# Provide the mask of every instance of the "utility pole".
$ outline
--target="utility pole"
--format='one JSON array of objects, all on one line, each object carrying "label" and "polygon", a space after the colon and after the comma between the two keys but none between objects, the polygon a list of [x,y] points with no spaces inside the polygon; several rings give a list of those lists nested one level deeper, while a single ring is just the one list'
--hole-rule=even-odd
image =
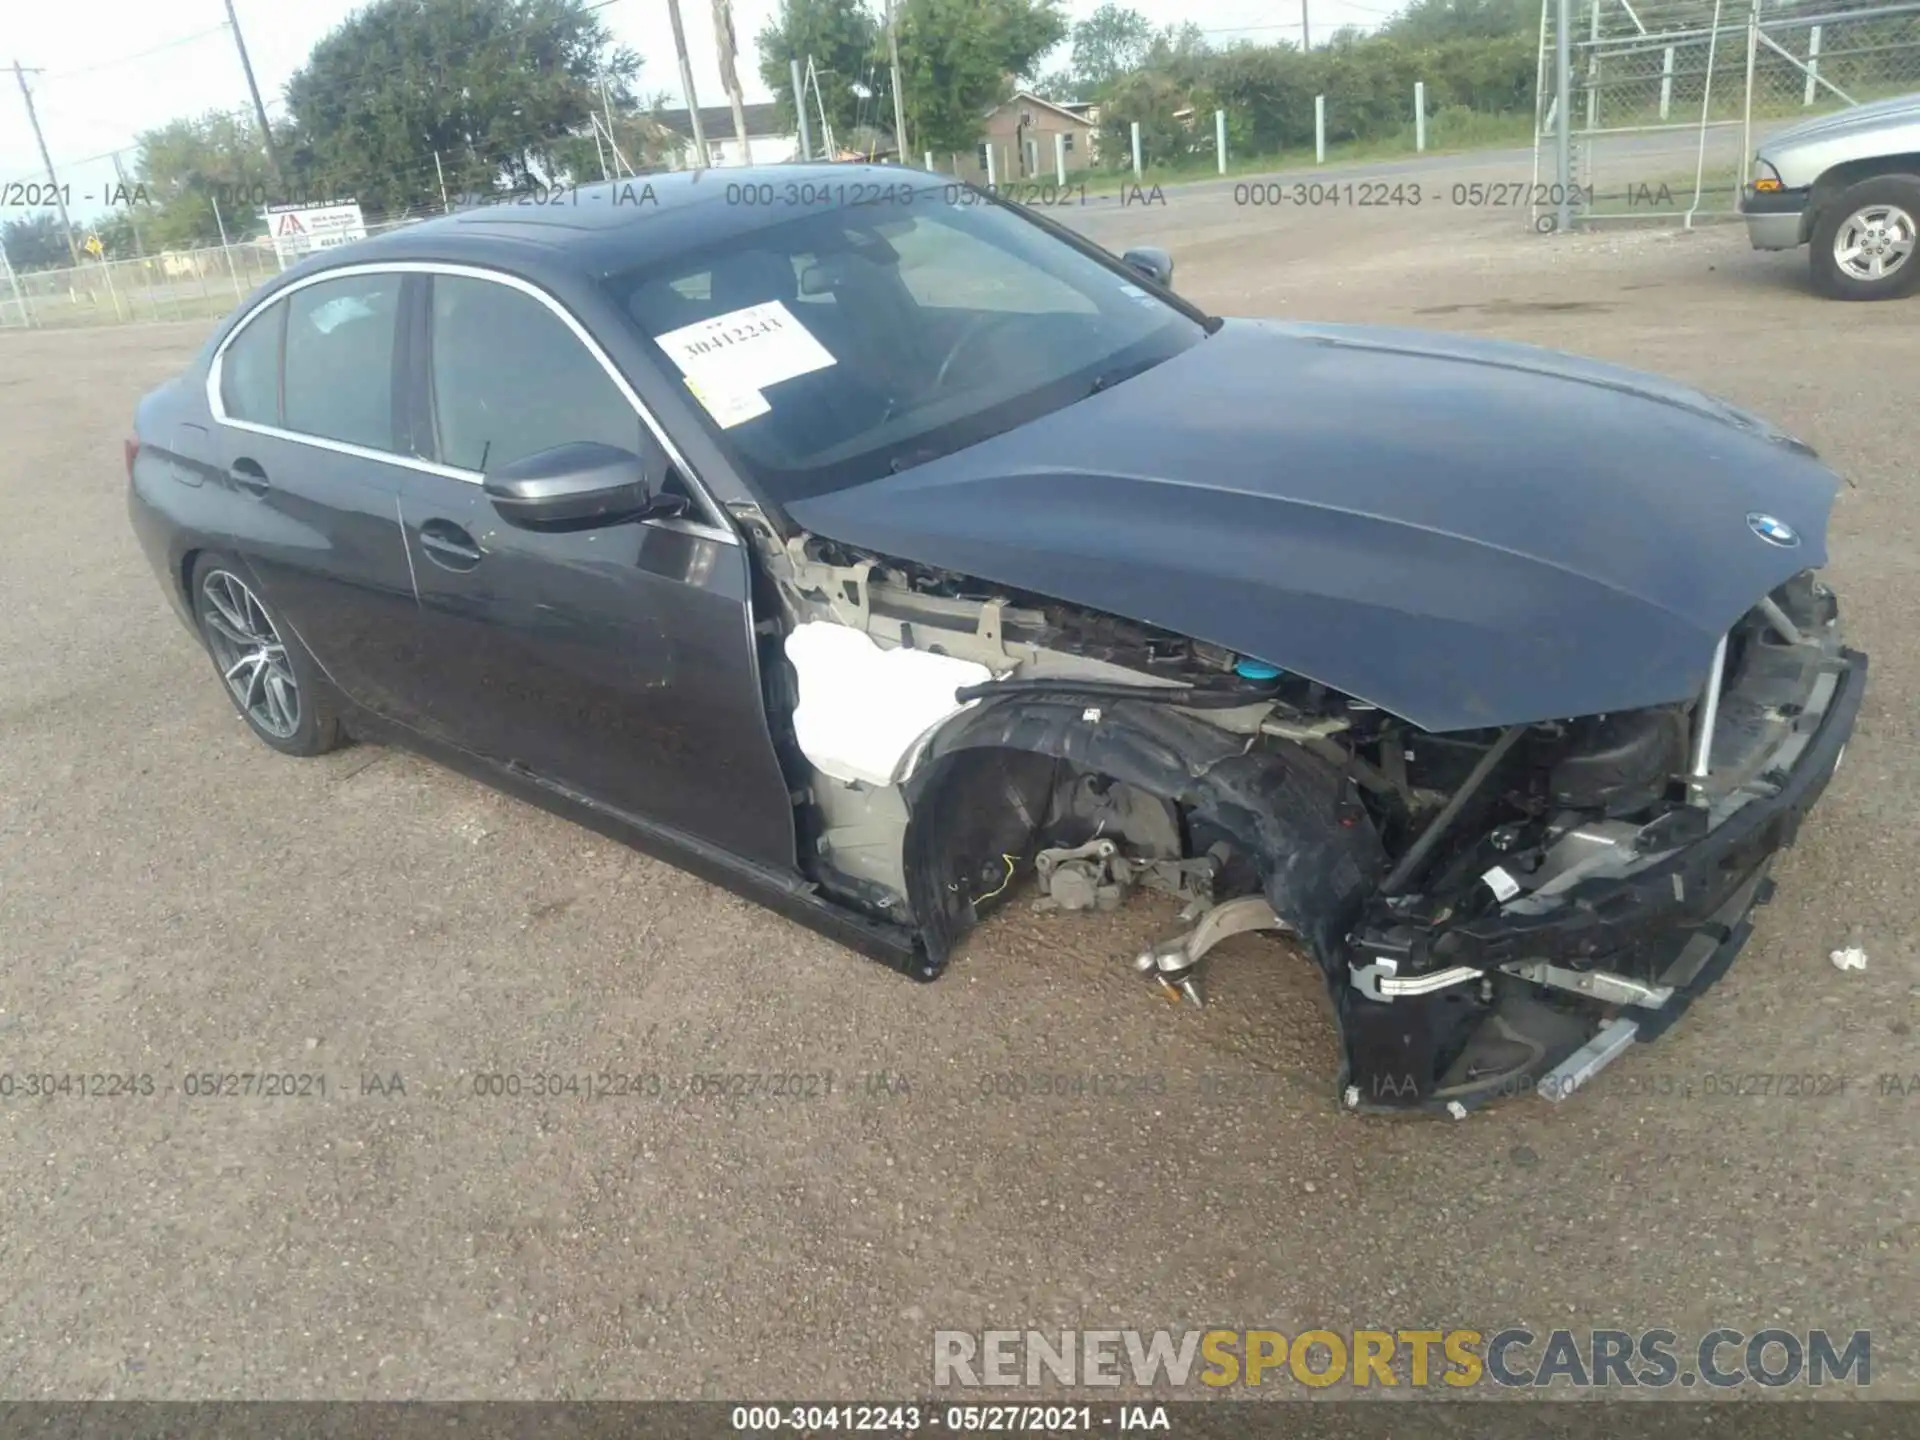
[{"label": "utility pole", "polygon": [[277,182],[284,186],[284,178],[266,114],[252,69],[232,0],[226,0],[226,9],[245,77],[251,96],[267,156]]},{"label": "utility pole", "polygon": [[887,24],[896,132],[896,157],[902,164],[908,149],[898,45],[897,0],[887,0]]},{"label": "utility pole", "polygon": [[112,163],[119,183],[122,196],[127,206],[127,216],[135,242],[137,255],[142,259],[146,259],[143,239],[135,215],[135,204],[131,197],[131,191],[121,159],[120,152],[116,151],[112,155]]},{"label": "utility pole", "polygon": [[800,153],[802,161],[811,161],[813,157],[809,125],[805,109],[805,89],[798,58],[790,56],[790,72],[800,146]]},{"label": "utility pole", "polygon": [[694,169],[708,168],[708,157],[688,53],[679,0],[666,0],[689,117],[696,157]]},{"label": "utility pole", "polygon": [[[82,262],[65,203],[37,116],[32,95],[26,80],[26,72],[16,58],[13,67],[48,178],[66,242],[75,270],[80,269]],[[42,73],[36,69],[31,73]]]},{"label": "utility pole", "polygon": [[743,96],[736,65],[736,43],[730,0],[713,0],[713,14],[716,36],[717,55],[723,86],[728,93],[736,137],[741,149],[742,163],[749,166],[753,163],[744,113]]},{"label": "utility pole", "polygon": [[1301,0],[1302,20],[1302,48],[1303,52],[1311,50],[1311,45],[1308,6],[1308,0]]}]

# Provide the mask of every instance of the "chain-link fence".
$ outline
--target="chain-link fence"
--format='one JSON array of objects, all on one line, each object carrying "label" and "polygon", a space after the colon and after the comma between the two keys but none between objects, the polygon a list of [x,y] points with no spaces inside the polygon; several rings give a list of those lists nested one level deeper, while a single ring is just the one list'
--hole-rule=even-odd
[{"label": "chain-link fence", "polygon": [[1557,163],[1560,94],[1568,96],[1570,180],[1566,193],[1574,222],[1643,219],[1693,220],[1733,215],[1754,146],[1766,135],[1806,118],[1874,99],[1920,91],[1920,2],[1720,0],[1573,0],[1566,6],[1568,73],[1564,93],[1556,84],[1558,0],[1543,5],[1537,175],[1549,204],[1534,212],[1537,223],[1555,214],[1562,180]]},{"label": "chain-link fence", "polygon": [[0,277],[0,324],[57,327],[163,320],[212,319],[227,313],[251,289],[282,269],[272,246],[240,243],[223,247],[167,252],[147,258],[96,262],[69,268],[15,272],[9,282]]},{"label": "chain-link fence", "polygon": [[[174,320],[212,320],[224,316],[253,288],[286,268],[271,242],[264,238],[202,248],[166,251],[147,257],[96,261],[68,268],[0,271],[0,328],[53,328]],[[369,235],[416,222],[421,216],[411,215],[366,225]]]}]

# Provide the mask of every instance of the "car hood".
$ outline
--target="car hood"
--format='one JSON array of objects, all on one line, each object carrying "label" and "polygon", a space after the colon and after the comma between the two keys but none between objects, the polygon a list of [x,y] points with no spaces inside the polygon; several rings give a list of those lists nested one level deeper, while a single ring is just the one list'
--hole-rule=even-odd
[{"label": "car hood", "polygon": [[[1821,565],[1835,480],[1806,447],[1742,410],[1657,377],[1532,347],[1412,330],[1228,320],[1215,334],[1158,366],[1043,419],[893,476],[789,505],[796,522],[830,539],[1108,612],[1210,642],[1325,684],[1437,732],[1681,702],[1699,694],[1719,636],[1763,595],[1801,569]],[[1798,534],[1788,549],[1761,539],[1748,516],[1769,515]]]},{"label": "car hood", "polygon": [[1765,155],[1810,141],[1830,139],[1883,129],[1891,129],[1920,118],[1920,94],[1911,94],[1850,107],[1794,125],[1765,136],[1758,148],[1760,154]]}]

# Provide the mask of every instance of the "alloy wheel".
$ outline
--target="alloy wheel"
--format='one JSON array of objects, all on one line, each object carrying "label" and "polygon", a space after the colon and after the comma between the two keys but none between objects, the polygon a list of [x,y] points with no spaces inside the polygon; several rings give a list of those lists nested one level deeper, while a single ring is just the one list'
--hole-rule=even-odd
[{"label": "alloy wheel", "polygon": [[1841,223],[1834,235],[1833,252],[1835,263],[1841,272],[1858,281],[1871,282],[1884,280],[1909,263],[1916,247],[1916,223],[1912,215],[1899,205],[1877,202],[1861,208]]},{"label": "alloy wheel", "polygon": [[211,570],[201,582],[201,618],[210,650],[237,705],[258,728],[277,739],[290,739],[300,727],[301,713],[299,691],[282,641],[265,608],[242,579],[225,570]]}]

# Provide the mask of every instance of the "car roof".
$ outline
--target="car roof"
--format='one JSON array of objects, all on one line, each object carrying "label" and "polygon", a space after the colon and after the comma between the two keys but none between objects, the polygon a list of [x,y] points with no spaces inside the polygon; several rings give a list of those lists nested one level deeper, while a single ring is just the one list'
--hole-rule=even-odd
[{"label": "car roof", "polygon": [[916,193],[953,183],[949,176],[902,166],[855,164],[785,164],[639,175],[589,186],[561,187],[481,205],[409,225],[312,257],[299,268],[301,273],[384,260],[435,260],[488,264],[513,272],[564,273],[594,278],[638,267],[666,255],[702,250],[787,219],[827,209],[884,199],[889,191],[910,185]]}]

